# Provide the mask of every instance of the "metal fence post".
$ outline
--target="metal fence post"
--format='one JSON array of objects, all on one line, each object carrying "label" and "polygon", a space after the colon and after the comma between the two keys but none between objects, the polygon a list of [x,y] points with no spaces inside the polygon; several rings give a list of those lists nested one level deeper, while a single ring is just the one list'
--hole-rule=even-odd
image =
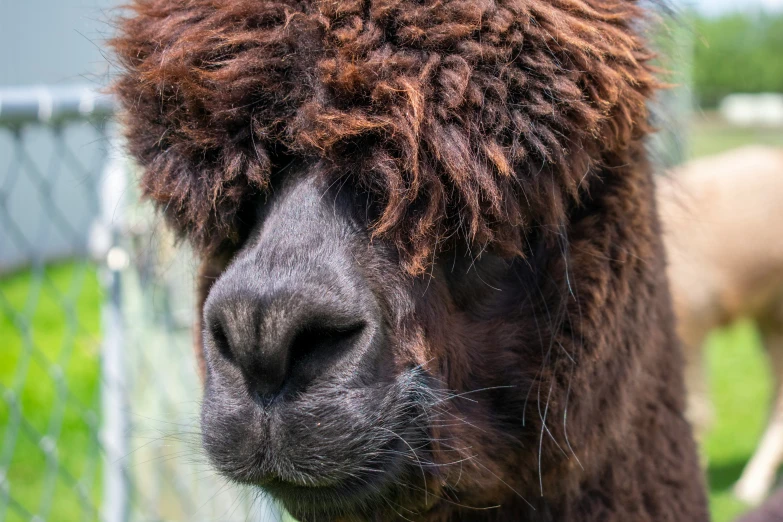
[{"label": "metal fence post", "polygon": [[109,132],[109,152],[108,161],[103,173],[101,187],[101,221],[98,234],[104,236],[109,248],[105,249],[104,282],[106,294],[102,312],[103,343],[102,356],[102,398],[103,422],[102,439],[105,450],[103,516],[106,522],[128,522],[130,509],[130,486],[125,464],[129,446],[129,407],[125,369],[125,330],[122,307],[122,272],[129,264],[128,254],[119,243],[122,233],[124,202],[123,197],[127,181],[126,166],[122,152],[122,141],[116,125],[112,123]]},{"label": "metal fence post", "polygon": [[651,103],[652,115],[652,123],[658,132],[649,137],[649,148],[654,162],[659,171],[664,172],[687,161],[689,154],[689,123],[692,117],[693,107],[692,80],[692,67],[694,39],[694,31],[684,14],[677,10],[672,14],[667,12],[654,24],[652,32],[660,66],[666,71],[662,79],[669,84],[668,88],[660,90],[655,100]]}]

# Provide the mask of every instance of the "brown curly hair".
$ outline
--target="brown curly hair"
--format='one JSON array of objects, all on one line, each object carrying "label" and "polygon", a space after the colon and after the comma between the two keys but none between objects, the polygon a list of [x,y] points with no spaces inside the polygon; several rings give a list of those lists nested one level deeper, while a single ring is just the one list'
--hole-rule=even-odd
[{"label": "brown curly hair", "polygon": [[617,163],[632,142],[646,133],[646,102],[656,87],[649,53],[635,26],[643,9],[632,0],[139,0],[133,3],[133,16],[121,20],[113,46],[125,70],[114,87],[124,108],[131,151],[142,164],[144,193],[160,206],[178,231],[205,253],[214,253],[243,241],[242,209],[266,190],[272,174],[293,158],[320,163],[324,171],[335,177],[349,176],[375,197],[381,207],[372,232],[395,243],[407,272],[419,275],[448,238],[465,237],[472,245],[508,253],[521,253],[525,234],[533,227],[557,230],[590,182],[597,166]]}]

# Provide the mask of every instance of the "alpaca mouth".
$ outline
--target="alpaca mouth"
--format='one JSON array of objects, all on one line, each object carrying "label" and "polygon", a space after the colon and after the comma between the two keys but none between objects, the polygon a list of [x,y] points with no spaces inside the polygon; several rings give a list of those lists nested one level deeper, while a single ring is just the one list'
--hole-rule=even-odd
[{"label": "alpaca mouth", "polygon": [[381,451],[387,455],[383,462],[370,463],[360,471],[353,472],[341,479],[326,478],[322,480],[315,478],[307,481],[295,480],[274,476],[256,485],[284,506],[288,512],[302,522],[311,521],[314,514],[339,516],[349,513],[361,513],[364,506],[378,504],[373,500],[395,496],[393,488],[407,483],[410,460],[404,456],[405,443],[401,440],[396,439]]},{"label": "alpaca mouth", "polygon": [[267,406],[260,405],[249,399],[236,403],[237,408],[227,408],[225,396],[216,394],[211,387],[205,396],[203,419],[204,445],[215,468],[229,480],[258,488],[280,503],[300,521],[330,519],[341,516],[362,517],[369,506],[385,506],[389,498],[407,506],[419,506],[430,476],[437,471],[429,465],[432,455],[429,430],[424,413],[431,396],[427,378],[420,369],[413,369],[398,376],[389,384],[349,387],[332,384],[313,387],[305,394]]},{"label": "alpaca mouth", "polygon": [[275,479],[265,483],[262,489],[279,502],[294,516],[298,516],[302,513],[325,512],[352,510],[374,498],[382,496],[391,481],[380,473],[369,473],[334,484],[319,486],[305,486]]}]

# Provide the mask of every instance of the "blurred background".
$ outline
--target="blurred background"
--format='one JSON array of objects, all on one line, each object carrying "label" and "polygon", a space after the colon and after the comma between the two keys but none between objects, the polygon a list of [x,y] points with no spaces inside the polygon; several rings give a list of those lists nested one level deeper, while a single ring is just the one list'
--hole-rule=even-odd
[{"label": "blurred background", "polygon": [[[137,200],[134,166],[125,159],[111,98],[100,93],[114,71],[104,51],[117,3],[112,0],[0,0],[0,522],[95,520],[114,522],[133,520],[278,520],[281,516],[255,492],[230,486],[211,472],[199,450],[198,415],[200,388],[191,349],[193,257],[184,246],[176,246],[150,208]],[[665,55],[662,61],[676,87],[662,94],[655,107],[659,132],[650,145],[661,170],[672,169],[671,179],[690,168],[681,165],[753,144],[783,149],[783,0],[703,0],[677,6],[677,17],[652,30]],[[762,440],[776,393],[774,371],[752,313],[726,317],[710,332],[698,362],[704,368],[710,415],[699,435],[710,491],[711,509],[717,522],[730,521],[749,507],[735,495],[734,485]],[[763,223],[765,227],[783,228],[783,223]]]}]

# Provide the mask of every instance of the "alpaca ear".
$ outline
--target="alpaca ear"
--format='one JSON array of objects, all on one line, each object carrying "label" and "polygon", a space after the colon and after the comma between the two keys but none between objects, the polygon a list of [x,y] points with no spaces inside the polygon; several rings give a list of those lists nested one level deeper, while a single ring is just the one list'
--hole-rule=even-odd
[{"label": "alpaca ear", "polygon": [[206,363],[204,355],[203,338],[203,308],[210,291],[213,285],[223,272],[228,265],[230,258],[227,254],[223,256],[203,259],[199,267],[196,279],[196,310],[193,327],[193,347],[195,360],[197,364],[199,375],[203,384],[206,378]]}]

